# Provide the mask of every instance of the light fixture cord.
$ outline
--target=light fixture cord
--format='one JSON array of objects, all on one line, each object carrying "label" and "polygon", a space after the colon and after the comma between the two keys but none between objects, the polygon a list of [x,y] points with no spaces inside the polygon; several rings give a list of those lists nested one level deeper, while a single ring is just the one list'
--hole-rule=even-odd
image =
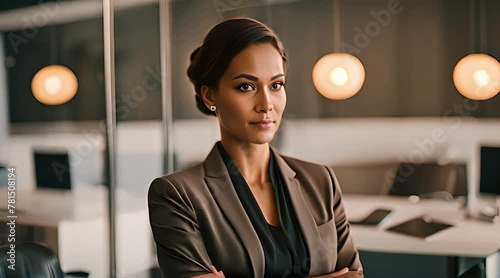
[{"label": "light fixture cord", "polygon": [[479,0],[479,14],[480,34],[480,50],[483,54],[487,52],[487,27],[485,14],[486,10],[486,1],[482,0]]},{"label": "light fixture cord", "polygon": [[337,53],[340,52],[340,43],[341,45],[340,38],[341,38],[340,34],[341,30],[340,25],[340,0],[333,0],[333,52]]},{"label": "light fixture cord", "polygon": [[49,60],[50,58],[50,64],[55,65],[56,63],[57,65],[59,60],[58,57],[58,33],[57,26],[48,27],[50,28],[50,55]]},{"label": "light fixture cord", "polygon": [[475,52],[486,53],[487,51],[487,27],[485,14],[486,10],[486,2],[483,0],[469,0],[469,34],[470,32],[469,41],[469,53],[477,53]]},{"label": "light fixture cord", "polygon": [[475,0],[469,0],[469,53],[475,53],[475,25],[476,27],[475,20]]}]

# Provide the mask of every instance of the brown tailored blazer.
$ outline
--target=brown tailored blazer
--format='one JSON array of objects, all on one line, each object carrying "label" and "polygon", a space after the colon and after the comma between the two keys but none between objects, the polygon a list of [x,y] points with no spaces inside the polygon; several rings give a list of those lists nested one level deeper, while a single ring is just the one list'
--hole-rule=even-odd
[{"label": "brown tailored blazer", "polygon": [[[251,277],[262,278],[264,274],[265,257],[258,237],[238,197],[217,146],[214,147],[203,163],[182,171],[156,178],[150,186],[148,194],[149,217],[157,252],[158,262],[164,277],[190,277],[210,273],[209,266],[214,265],[217,270],[222,270],[227,277]],[[361,265],[358,253],[351,236],[338,183],[331,168],[279,155],[271,146],[271,149],[283,179],[283,185],[288,190],[294,211],[303,234],[310,259],[310,276],[332,273],[348,266],[350,270],[357,270]]]}]

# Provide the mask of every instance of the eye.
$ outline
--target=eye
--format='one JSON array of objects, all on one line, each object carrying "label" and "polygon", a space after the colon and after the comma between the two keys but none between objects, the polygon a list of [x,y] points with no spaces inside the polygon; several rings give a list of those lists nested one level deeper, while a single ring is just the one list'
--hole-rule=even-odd
[{"label": "eye", "polygon": [[271,86],[272,89],[274,90],[278,90],[282,88],[285,84],[286,83],[280,82],[275,82],[277,83],[273,83]]},{"label": "eye", "polygon": [[239,90],[244,92],[248,92],[252,90],[256,90],[255,89],[252,84],[248,83],[244,83],[240,85],[236,88]]}]

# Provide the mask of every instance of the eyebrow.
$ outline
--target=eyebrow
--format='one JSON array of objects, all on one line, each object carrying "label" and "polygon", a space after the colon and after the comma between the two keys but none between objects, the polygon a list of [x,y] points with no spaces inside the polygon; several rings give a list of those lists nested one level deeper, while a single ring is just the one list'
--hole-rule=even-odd
[{"label": "eyebrow", "polygon": [[[234,80],[240,78],[245,78],[255,82],[259,80],[257,77],[247,74],[241,74],[232,79]],[[271,80],[277,79],[278,78],[283,76],[285,75],[281,73],[272,77]]]}]

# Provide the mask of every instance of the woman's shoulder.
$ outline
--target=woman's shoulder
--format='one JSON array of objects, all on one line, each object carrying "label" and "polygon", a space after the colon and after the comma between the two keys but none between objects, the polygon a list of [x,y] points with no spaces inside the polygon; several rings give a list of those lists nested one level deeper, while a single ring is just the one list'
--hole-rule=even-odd
[{"label": "woman's shoulder", "polygon": [[162,176],[164,178],[169,180],[173,182],[183,182],[187,180],[202,179],[205,175],[204,166],[203,168],[203,163],[199,163],[182,170],[181,170]]},{"label": "woman's shoulder", "polygon": [[332,170],[329,166],[301,159],[280,154],[280,155],[290,167],[293,170],[297,173],[307,173],[311,172],[314,173],[319,173],[328,174],[328,172]]},{"label": "woman's shoulder", "polygon": [[331,167],[321,164],[292,157],[285,156],[281,156],[289,167],[295,172],[295,177],[300,181],[303,186],[308,187],[312,187],[316,190],[320,190],[325,192],[330,192],[334,186],[337,182],[335,175]]},{"label": "woman's shoulder", "polygon": [[159,192],[172,191],[183,192],[196,190],[197,185],[201,185],[204,178],[204,169],[201,163],[188,168],[161,176],[155,178],[151,183],[149,190],[150,192],[153,191]]}]

